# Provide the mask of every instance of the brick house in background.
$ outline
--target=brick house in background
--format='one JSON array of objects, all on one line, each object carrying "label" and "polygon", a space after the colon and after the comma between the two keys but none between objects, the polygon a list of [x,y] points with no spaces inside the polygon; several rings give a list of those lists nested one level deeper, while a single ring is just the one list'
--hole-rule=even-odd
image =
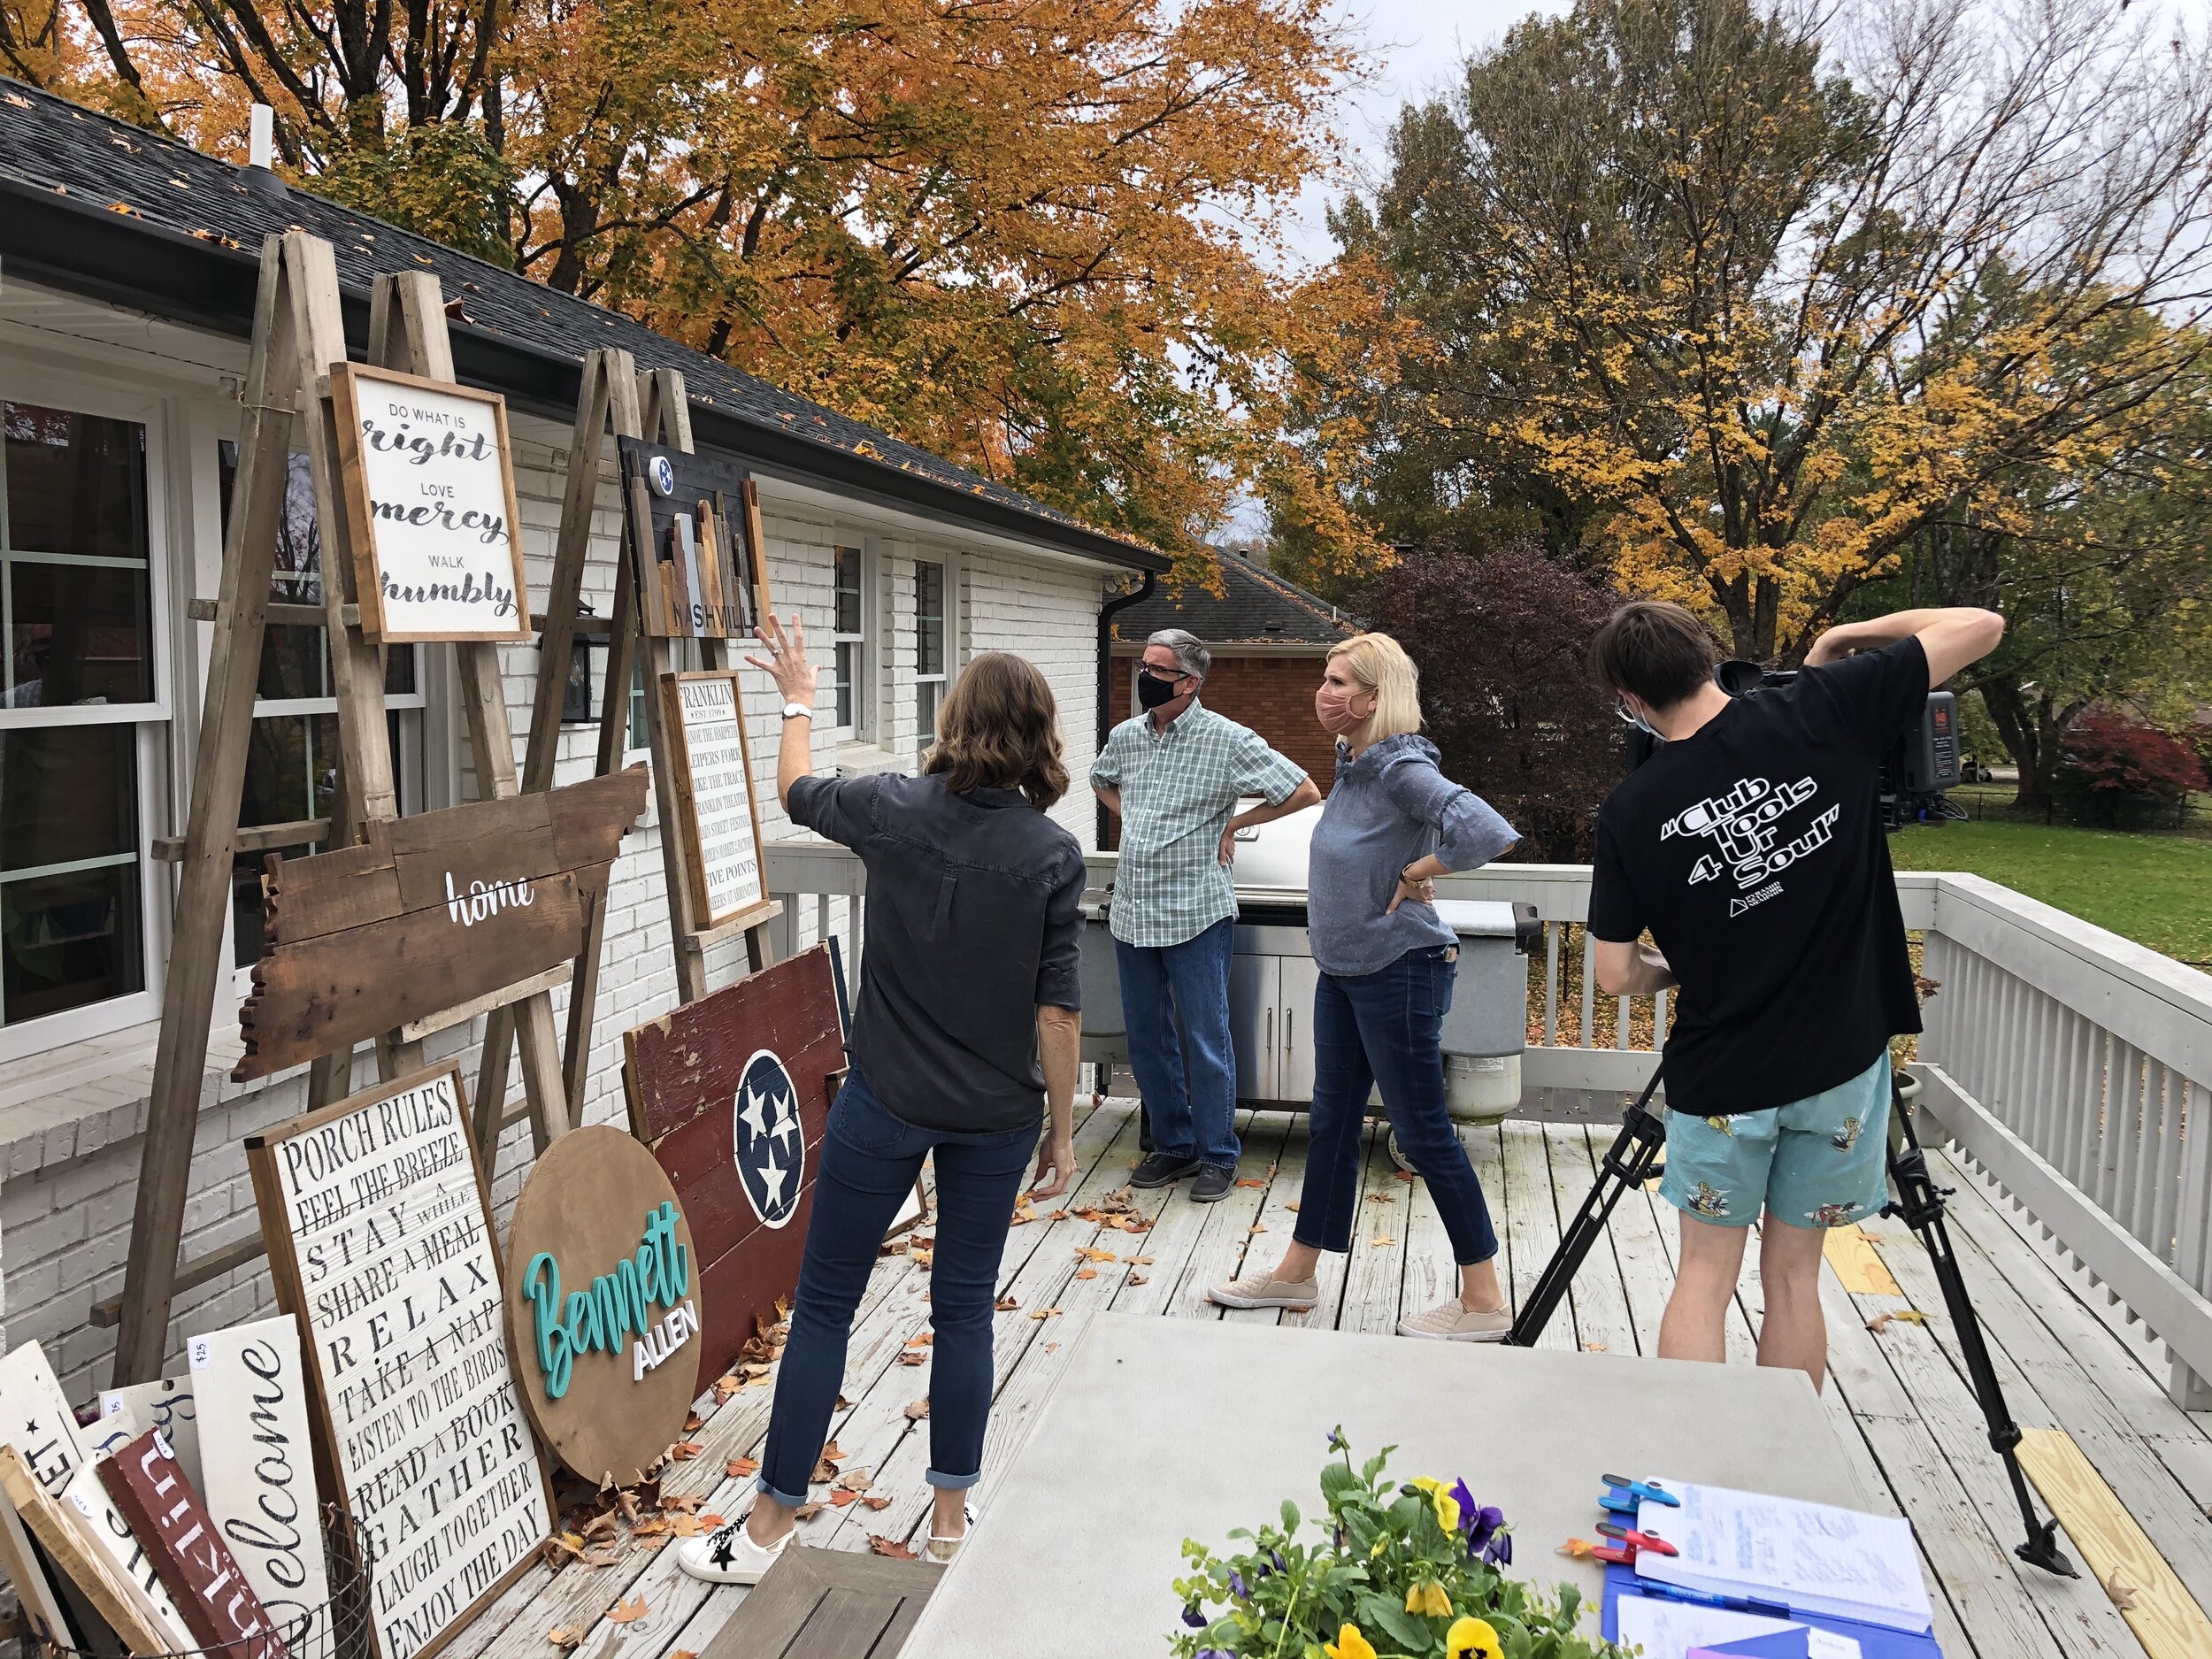
[{"label": "brick house in background", "polygon": [[1206,642],[1215,659],[1202,697],[1206,706],[1256,731],[1276,748],[1304,767],[1325,793],[1334,776],[1333,741],[1314,718],[1313,696],[1328,649],[1362,630],[1366,623],[1240,555],[1225,551],[1219,557],[1223,589],[1218,595],[1202,585],[1165,581],[1148,598],[1118,611],[1112,618],[1110,649],[1118,675],[1118,717],[1135,714],[1134,679],[1147,637],[1161,629],[1182,627]]}]

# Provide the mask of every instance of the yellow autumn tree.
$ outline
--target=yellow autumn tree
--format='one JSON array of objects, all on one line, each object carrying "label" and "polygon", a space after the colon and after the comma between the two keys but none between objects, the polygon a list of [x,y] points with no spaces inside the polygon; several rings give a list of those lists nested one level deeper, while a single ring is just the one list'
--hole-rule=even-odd
[{"label": "yellow autumn tree", "polygon": [[628,311],[703,350],[1032,492],[1093,522],[1194,555],[1241,492],[1264,488],[1308,500],[1333,557],[1356,560],[1373,546],[1302,448],[1284,442],[1284,410],[1317,343],[1361,334],[1374,306],[1374,286],[1287,272],[1279,244],[1286,211],[1306,179],[1333,163],[1331,111],[1351,61],[1320,0],[0,0],[0,61],[24,75],[228,154],[240,150],[251,102],[273,105],[283,165],[303,182],[574,293]]},{"label": "yellow autumn tree", "polygon": [[[2212,58],[2092,0],[1855,0],[1821,10],[1758,0],[1581,0],[1567,17],[1528,20],[1470,63],[1455,97],[1405,113],[1383,188],[1339,217],[1348,245],[1389,268],[1397,312],[1418,324],[1425,348],[1371,404],[1364,501],[1422,524],[1503,522],[1540,531],[1561,552],[1609,563],[1624,587],[1686,600],[1716,618],[1740,656],[1791,661],[1934,515],[1964,511],[1988,524],[2021,512],[2020,473],[2093,470],[2139,440],[2164,391],[2201,365],[2211,280]],[[2157,327],[2111,327],[2131,313],[2160,319]]]}]

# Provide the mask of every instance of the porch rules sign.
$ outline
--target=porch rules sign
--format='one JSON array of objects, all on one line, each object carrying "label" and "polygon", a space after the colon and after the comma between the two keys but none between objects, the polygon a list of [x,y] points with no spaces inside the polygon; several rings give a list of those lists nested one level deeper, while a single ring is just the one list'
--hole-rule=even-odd
[{"label": "porch rules sign", "polygon": [[300,1320],[326,1481],[362,1534],[374,1562],[373,1615],[380,1659],[426,1659],[527,1563],[549,1532],[553,1510],[543,1459],[518,1395],[504,1337],[500,1269],[489,1207],[466,1126],[460,1073],[450,1063],[363,1093],[245,1143],[280,1304]]},{"label": "porch rules sign", "polygon": [[530,634],[503,400],[496,395],[383,369],[349,364],[333,372],[331,386],[349,534],[351,539],[363,630],[370,639],[386,641],[516,641]]}]

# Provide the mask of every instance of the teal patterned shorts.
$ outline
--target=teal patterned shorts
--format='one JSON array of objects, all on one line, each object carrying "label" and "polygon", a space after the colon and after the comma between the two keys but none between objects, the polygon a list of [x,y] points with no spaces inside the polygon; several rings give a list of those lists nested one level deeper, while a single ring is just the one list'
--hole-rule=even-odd
[{"label": "teal patterned shorts", "polygon": [[1851,1225],[1878,1210],[1886,1200],[1886,1134],[1890,1105],[1890,1065],[1886,1051],[1870,1068],[1847,1083],[1778,1108],[1709,1118],[1668,1110],[1663,1197],[1689,1216],[1723,1227],[1747,1225],[1766,1210],[1788,1225],[1824,1229]]}]

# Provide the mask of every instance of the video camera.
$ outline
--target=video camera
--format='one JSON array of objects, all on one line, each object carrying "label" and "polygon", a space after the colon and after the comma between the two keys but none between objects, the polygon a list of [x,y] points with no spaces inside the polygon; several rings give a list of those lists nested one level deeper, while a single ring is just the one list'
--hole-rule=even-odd
[{"label": "video camera", "polygon": [[[1957,731],[1956,695],[1941,690],[1929,693],[1918,722],[1901,738],[1883,761],[1880,799],[1884,828],[1893,831],[1909,823],[1955,815],[1946,810],[1941,795],[1962,780]],[[1750,662],[1730,658],[1715,668],[1714,680],[1731,698],[1746,697],[1793,682],[1797,671],[1770,671]],[[1628,731],[1628,770],[1632,771],[1651,757],[1658,741],[1640,728]]]}]

